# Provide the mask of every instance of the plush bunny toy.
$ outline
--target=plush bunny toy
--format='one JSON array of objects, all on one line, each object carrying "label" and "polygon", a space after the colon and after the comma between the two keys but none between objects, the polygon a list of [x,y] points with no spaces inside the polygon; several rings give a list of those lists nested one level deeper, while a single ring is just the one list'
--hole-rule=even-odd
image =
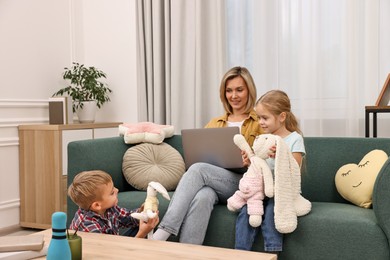
[{"label": "plush bunny toy", "polygon": [[[257,152],[254,153],[242,135],[238,134],[234,136],[234,143],[242,150],[246,151],[251,162],[251,164],[247,171],[243,176],[239,184],[239,190],[235,192],[235,194],[228,199],[227,206],[230,211],[237,211],[242,208],[242,206],[246,204],[248,205],[249,223],[252,227],[257,227],[261,225],[263,212],[263,207],[264,191],[263,186],[267,187],[266,194],[268,197],[273,196],[273,189],[272,187],[273,183],[272,174],[265,160],[268,156],[268,151],[264,149],[266,145],[259,146]],[[268,185],[263,185],[265,181]],[[272,145],[272,143],[268,145]]]},{"label": "plush bunny toy", "polygon": [[[233,138],[236,145],[246,152],[251,159],[251,165],[248,170],[249,171],[255,161],[255,168],[257,164],[261,166],[264,182],[264,192],[267,197],[275,197],[275,204],[274,208],[275,216],[275,225],[277,230],[281,233],[291,233],[297,228],[297,217],[305,215],[309,213],[311,209],[311,203],[301,196],[301,179],[300,168],[287,145],[282,138],[276,135],[268,134],[263,134],[258,136],[254,142],[252,151],[243,136],[237,135]],[[275,166],[274,173],[275,179],[272,174],[264,160],[253,161],[252,157],[265,159],[268,158],[269,149],[276,144]]]},{"label": "plush bunny toy", "polygon": [[[167,191],[160,183],[151,181],[148,185],[147,192],[147,196],[144,203],[144,208],[142,212],[136,212],[131,214],[131,216],[137,219],[147,222],[150,219],[148,218],[152,218],[156,217],[156,212],[158,209],[159,202],[157,198],[157,192],[159,192],[162,196],[168,200],[170,200],[170,197]],[[148,239],[153,239],[153,231],[151,231],[148,235]]]},{"label": "plush bunny toy", "polygon": [[269,134],[259,135],[259,139],[267,138],[269,140],[273,139],[276,146],[274,177],[274,199],[275,203],[274,210],[275,225],[277,230],[281,233],[290,233],[294,231],[298,224],[298,217],[308,214],[311,210],[311,202],[304,198],[301,194],[301,176],[300,167],[294,157],[289,147],[286,143],[280,136]]},{"label": "plush bunny toy", "polygon": [[237,211],[240,209],[246,204],[248,205],[249,223],[252,227],[257,227],[261,225],[262,217],[264,213],[263,204],[264,195],[263,172],[268,171],[269,176],[271,173],[269,167],[263,158],[255,156],[255,155],[243,136],[239,134],[234,136],[234,143],[242,150],[246,151],[249,157],[251,164],[247,171],[241,179],[239,185],[239,189],[227,200],[227,206],[230,211]]}]

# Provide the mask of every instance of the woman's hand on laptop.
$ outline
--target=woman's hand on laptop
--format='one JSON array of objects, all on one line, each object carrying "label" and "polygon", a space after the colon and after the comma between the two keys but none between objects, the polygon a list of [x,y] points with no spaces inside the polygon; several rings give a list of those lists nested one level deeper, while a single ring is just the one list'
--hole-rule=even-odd
[{"label": "woman's hand on laptop", "polygon": [[243,162],[243,166],[245,167],[249,167],[250,165],[250,160],[247,154],[244,150],[241,150],[241,153]]}]

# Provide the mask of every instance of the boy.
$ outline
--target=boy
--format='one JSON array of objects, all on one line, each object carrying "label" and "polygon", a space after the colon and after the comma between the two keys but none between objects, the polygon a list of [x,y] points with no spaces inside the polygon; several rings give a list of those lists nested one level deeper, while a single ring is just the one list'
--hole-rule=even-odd
[{"label": "boy", "polygon": [[[111,234],[118,235],[120,228],[130,228],[129,234],[138,238],[145,238],[148,233],[158,224],[159,220],[158,216],[146,222],[140,221],[130,216],[135,210],[131,211],[117,206],[118,200],[117,195],[119,190],[114,187],[112,179],[110,175],[103,171],[97,170],[92,171],[85,171],[77,174],[68,189],[68,194],[72,200],[79,208],[71,222],[70,229],[88,232]],[[142,211],[141,207],[136,211]]]}]

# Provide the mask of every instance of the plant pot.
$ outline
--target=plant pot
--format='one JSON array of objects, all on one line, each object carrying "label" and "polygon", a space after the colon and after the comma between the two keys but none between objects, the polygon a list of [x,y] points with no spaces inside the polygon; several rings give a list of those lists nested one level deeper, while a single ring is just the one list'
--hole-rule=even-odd
[{"label": "plant pot", "polygon": [[78,109],[77,111],[77,115],[80,123],[93,123],[95,120],[95,116],[97,108],[97,104],[96,101],[85,101],[81,102],[83,105],[83,107]]}]

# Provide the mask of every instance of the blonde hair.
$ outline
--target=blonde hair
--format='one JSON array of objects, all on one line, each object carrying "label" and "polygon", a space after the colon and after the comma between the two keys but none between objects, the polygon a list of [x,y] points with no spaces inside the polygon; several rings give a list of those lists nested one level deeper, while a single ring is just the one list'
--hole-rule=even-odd
[{"label": "blonde hair", "polygon": [[101,189],[101,185],[106,185],[112,181],[111,176],[107,173],[103,171],[99,170],[95,170],[91,171],[84,171],[77,174],[74,178],[72,183],[68,189],[68,194],[72,201],[76,204],[83,209],[88,210],[92,203],[97,200],[101,199],[101,195],[99,192]]},{"label": "blonde hair", "polygon": [[249,113],[253,111],[256,100],[257,94],[256,87],[253,79],[249,71],[244,67],[236,66],[227,71],[223,77],[220,84],[220,98],[226,112],[232,114],[233,110],[226,97],[226,82],[231,79],[238,77],[242,77],[245,82],[248,89],[248,100],[245,113]]},{"label": "blonde hair", "polygon": [[261,104],[274,115],[277,116],[284,112],[286,113],[286,118],[285,123],[286,129],[292,132],[296,131],[303,136],[302,131],[300,130],[298,122],[295,116],[291,111],[291,105],[290,100],[287,94],[280,90],[272,90],[267,92],[257,100],[256,105]]}]

